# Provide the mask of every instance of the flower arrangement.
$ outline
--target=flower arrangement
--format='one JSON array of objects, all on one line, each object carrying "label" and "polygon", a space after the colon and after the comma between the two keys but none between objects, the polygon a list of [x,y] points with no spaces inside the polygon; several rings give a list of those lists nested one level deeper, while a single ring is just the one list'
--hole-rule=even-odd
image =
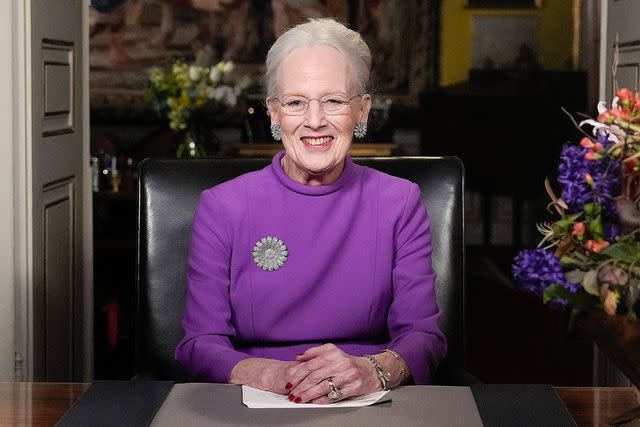
[{"label": "flower arrangement", "polygon": [[[149,72],[149,84],[146,90],[146,96],[155,111],[162,117],[168,119],[170,128],[176,131],[188,131],[194,126],[194,121],[203,114],[211,115],[219,114],[236,105],[239,97],[251,85],[251,79],[247,76],[234,80],[232,76],[235,67],[233,63],[222,61],[213,66],[209,67],[188,64],[178,60],[172,64],[169,70],[165,70],[159,67],[152,67]],[[186,149],[190,157],[201,157],[204,152],[198,153],[196,149],[201,150],[192,139],[185,147],[179,146],[177,155],[181,157],[180,148]],[[187,137],[192,136],[186,132]]]},{"label": "flower arrangement", "polygon": [[540,297],[544,302],[559,306],[572,306],[573,314],[590,309],[602,309],[609,315],[621,314],[637,320],[640,308],[640,93],[624,88],[617,92],[610,109],[603,101],[598,104],[598,118],[574,122],[584,135],[579,144],[564,144],[561,153],[557,180],[561,190],[560,197],[556,196],[547,178],[545,186],[551,199],[550,206],[559,218],[553,222],[539,223],[538,228],[543,236],[537,248],[523,250],[514,258],[513,277],[522,289]]}]

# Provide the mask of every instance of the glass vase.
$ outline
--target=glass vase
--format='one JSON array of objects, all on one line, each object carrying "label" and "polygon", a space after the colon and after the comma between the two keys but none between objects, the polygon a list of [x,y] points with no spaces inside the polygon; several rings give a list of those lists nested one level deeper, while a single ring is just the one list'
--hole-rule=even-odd
[{"label": "glass vase", "polygon": [[198,140],[192,131],[189,130],[185,131],[179,144],[176,151],[176,158],[202,158],[206,157],[206,152],[203,145]]}]

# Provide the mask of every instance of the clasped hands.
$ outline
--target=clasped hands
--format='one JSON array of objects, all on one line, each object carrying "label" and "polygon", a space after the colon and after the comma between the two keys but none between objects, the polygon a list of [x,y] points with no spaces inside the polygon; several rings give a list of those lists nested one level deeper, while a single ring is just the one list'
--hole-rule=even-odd
[{"label": "clasped hands", "polygon": [[[230,382],[237,384],[243,384],[256,388],[281,394],[288,394],[289,400],[298,403],[326,404],[371,393],[382,389],[374,367],[366,358],[353,356],[346,353],[333,344],[325,344],[320,346],[309,348],[303,353],[297,356],[296,361],[283,361],[260,358],[249,358],[238,363],[231,372]],[[333,379],[334,384],[341,391],[342,399],[332,399],[327,396],[331,390],[328,379]]]}]

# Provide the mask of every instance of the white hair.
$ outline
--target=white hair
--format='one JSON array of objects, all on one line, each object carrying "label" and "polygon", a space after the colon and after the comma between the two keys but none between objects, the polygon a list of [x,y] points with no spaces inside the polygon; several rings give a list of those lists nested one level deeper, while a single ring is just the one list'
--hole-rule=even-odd
[{"label": "white hair", "polygon": [[347,57],[352,67],[354,85],[359,94],[365,94],[371,67],[371,56],[369,48],[362,38],[359,33],[348,28],[344,25],[330,18],[311,19],[288,30],[279,37],[269,49],[266,60],[265,83],[268,98],[274,96],[278,87],[278,71],[282,62],[291,51],[297,48],[324,45],[332,47]]}]

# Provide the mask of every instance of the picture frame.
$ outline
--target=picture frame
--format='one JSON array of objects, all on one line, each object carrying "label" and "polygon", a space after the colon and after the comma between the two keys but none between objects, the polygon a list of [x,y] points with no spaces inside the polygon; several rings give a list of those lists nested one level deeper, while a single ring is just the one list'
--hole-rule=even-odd
[{"label": "picture frame", "polygon": [[[180,1],[127,0],[111,2],[119,6],[107,11],[90,10],[90,103],[93,122],[138,121],[142,118],[154,119],[144,94],[150,66],[170,66],[172,60],[179,59],[185,62],[210,65],[220,60],[233,60],[237,73],[250,76],[257,83],[263,78],[265,54],[277,36],[277,28],[288,28],[311,17],[333,17],[361,33],[372,51],[372,92],[375,97],[393,100],[394,105],[418,109],[422,92],[436,87],[438,71],[437,41],[440,4],[439,0],[413,0],[369,2],[363,0],[287,1],[241,0],[226,1],[200,0],[188,3]],[[228,9],[202,10],[209,2],[219,5],[229,4]],[[307,5],[316,3],[323,7],[317,11],[310,11]],[[275,8],[274,4],[286,5],[284,16]],[[286,24],[278,23],[278,19],[286,19]],[[199,4],[199,9],[187,5]]]},{"label": "picture frame", "polygon": [[535,9],[543,7],[543,0],[465,0],[465,7],[468,9]]}]

